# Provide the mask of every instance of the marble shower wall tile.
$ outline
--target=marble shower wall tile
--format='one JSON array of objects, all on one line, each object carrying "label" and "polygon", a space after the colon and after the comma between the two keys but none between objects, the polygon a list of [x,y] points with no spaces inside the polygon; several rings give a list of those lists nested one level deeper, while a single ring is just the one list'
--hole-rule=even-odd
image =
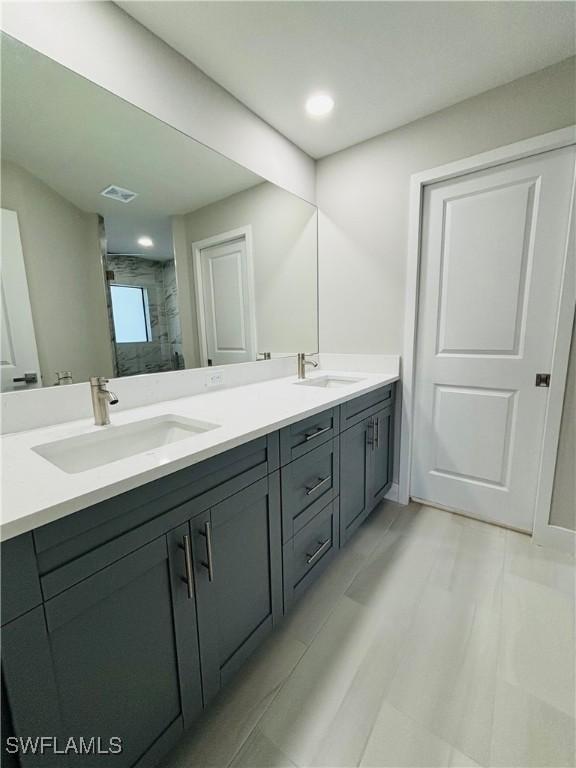
[{"label": "marble shower wall tile", "polygon": [[147,289],[149,313],[152,336],[152,342],[124,344],[116,344],[116,355],[119,375],[124,376],[173,370],[184,366],[182,351],[175,268],[174,261],[158,261],[132,256],[120,256],[108,255],[109,266],[114,272],[116,283],[142,286]]}]

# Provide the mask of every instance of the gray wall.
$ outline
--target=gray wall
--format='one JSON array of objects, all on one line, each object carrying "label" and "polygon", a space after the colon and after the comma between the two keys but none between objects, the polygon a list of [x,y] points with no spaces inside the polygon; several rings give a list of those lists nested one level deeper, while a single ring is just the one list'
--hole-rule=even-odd
[{"label": "gray wall", "polygon": [[550,516],[550,524],[576,530],[576,328],[573,326],[570,354],[562,419]]},{"label": "gray wall", "polygon": [[280,353],[317,350],[317,214],[312,206],[269,183],[264,183],[181,217],[176,217],[175,248],[182,322],[183,342],[187,366],[199,364],[193,270],[191,258],[191,243],[247,225],[252,226],[257,335],[258,351]]},{"label": "gray wall", "polygon": [[104,2],[39,2],[3,4],[0,25],[5,32],[195,139],[227,156],[267,179],[312,201],[315,197],[315,167],[312,159],[178,53],[112,3]]},{"label": "gray wall", "polygon": [[99,242],[98,216],[80,210],[38,179],[13,163],[2,163],[1,207],[17,211],[42,378],[45,386],[54,383],[56,370],[70,370],[76,382],[86,381],[91,375],[113,375],[112,356]]}]

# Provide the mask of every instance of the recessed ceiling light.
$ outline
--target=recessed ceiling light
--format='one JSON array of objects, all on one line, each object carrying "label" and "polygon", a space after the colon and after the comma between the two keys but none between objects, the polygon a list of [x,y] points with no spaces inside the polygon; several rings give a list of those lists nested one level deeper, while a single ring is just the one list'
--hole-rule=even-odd
[{"label": "recessed ceiling light", "polygon": [[153,240],[149,237],[147,236],[143,236],[137,239],[137,241],[140,246],[145,247],[152,247],[154,244]]},{"label": "recessed ceiling light", "polygon": [[314,117],[322,117],[330,113],[334,106],[334,100],[328,93],[317,93],[309,97],[306,102],[306,110],[308,114]]}]

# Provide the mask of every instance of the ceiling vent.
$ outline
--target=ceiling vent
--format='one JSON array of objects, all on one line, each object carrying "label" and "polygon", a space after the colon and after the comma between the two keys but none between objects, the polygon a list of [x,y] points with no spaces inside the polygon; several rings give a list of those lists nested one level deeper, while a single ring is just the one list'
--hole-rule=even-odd
[{"label": "ceiling vent", "polygon": [[129,190],[115,185],[110,185],[100,193],[104,197],[125,203],[128,203],[135,199],[138,195],[138,193]]}]

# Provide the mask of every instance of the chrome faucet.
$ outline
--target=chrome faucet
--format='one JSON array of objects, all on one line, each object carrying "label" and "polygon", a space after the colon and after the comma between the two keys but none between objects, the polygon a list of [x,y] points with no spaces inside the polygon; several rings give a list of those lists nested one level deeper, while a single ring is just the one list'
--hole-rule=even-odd
[{"label": "chrome faucet", "polygon": [[118,397],[106,388],[108,381],[105,377],[97,376],[90,378],[91,393],[94,416],[95,424],[101,426],[110,424],[109,405],[114,405],[118,403]]},{"label": "chrome faucet", "polygon": [[306,365],[311,365],[314,367],[318,367],[318,362],[311,360],[306,360],[306,353],[298,353],[297,357],[298,367],[298,379],[305,379],[305,369]]}]

